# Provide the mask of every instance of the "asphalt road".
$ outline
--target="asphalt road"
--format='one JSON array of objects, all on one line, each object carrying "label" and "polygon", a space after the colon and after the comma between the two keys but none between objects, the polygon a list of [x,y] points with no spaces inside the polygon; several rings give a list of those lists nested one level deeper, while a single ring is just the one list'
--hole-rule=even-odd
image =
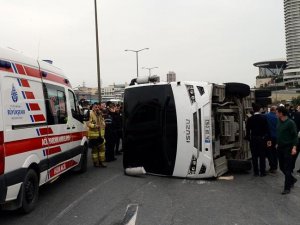
[{"label": "asphalt road", "polygon": [[[85,174],[67,173],[55,182],[41,187],[39,201],[36,209],[28,215],[23,215],[17,212],[10,212],[4,211],[0,212],[0,225],[96,225],[100,224],[107,225],[123,225],[127,222],[124,216],[128,206],[134,207],[136,218],[136,225],[256,225],[300,225],[300,177],[297,176],[299,181],[290,194],[284,196],[280,194],[283,188],[283,177],[281,172],[263,177],[254,177],[250,174],[233,174],[233,180],[190,180],[151,176],[139,177],[130,177],[123,174],[122,164],[120,156],[117,161],[108,164],[108,168],[93,168],[90,161],[88,170]],[[127,211],[127,216],[131,213]]]}]

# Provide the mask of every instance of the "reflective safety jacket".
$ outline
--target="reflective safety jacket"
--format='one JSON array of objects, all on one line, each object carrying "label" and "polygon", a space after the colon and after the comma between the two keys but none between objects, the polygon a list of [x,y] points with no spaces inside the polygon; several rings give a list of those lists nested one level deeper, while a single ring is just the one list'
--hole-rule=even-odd
[{"label": "reflective safety jacket", "polygon": [[[104,120],[101,114],[97,115],[94,111],[90,111],[90,118],[87,124],[88,128],[88,135],[89,139],[95,139],[99,137],[100,135],[104,138],[105,124]],[[101,126],[99,127],[101,128],[97,128],[97,125]]]}]

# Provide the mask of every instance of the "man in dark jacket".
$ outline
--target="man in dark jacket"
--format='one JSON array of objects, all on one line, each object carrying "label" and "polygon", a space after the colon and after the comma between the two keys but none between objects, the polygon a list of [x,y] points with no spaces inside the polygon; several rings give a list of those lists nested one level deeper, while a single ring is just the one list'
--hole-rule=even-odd
[{"label": "man in dark jacket", "polygon": [[250,142],[250,148],[252,156],[252,161],[254,173],[254,176],[258,176],[260,175],[262,177],[266,175],[266,170],[265,172],[266,164],[266,158],[267,144],[269,145],[271,144],[270,139],[270,134],[267,121],[266,116],[261,114],[260,111],[260,106],[256,104],[253,104],[252,107],[253,107],[254,115],[249,118],[246,125],[246,136],[247,138]]},{"label": "man in dark jacket", "polygon": [[119,150],[120,141],[122,138],[122,113],[120,109],[120,105],[118,104],[117,103],[114,117],[116,126],[115,125],[116,129],[116,137],[115,154],[118,155],[122,155],[121,150]]},{"label": "man in dark jacket", "polygon": [[277,141],[276,134],[276,128],[278,119],[276,115],[276,106],[271,106],[270,111],[270,112],[266,114],[266,117],[268,122],[268,126],[270,131],[271,139],[271,147],[270,145],[267,149],[267,155],[269,162],[270,169],[269,172],[271,173],[275,173],[277,169],[278,165],[277,153],[276,148]]},{"label": "man in dark jacket", "polygon": [[288,118],[288,111],[284,106],[279,106],[276,111],[279,120],[277,124],[277,145],[279,164],[281,170],[285,176],[285,180],[284,189],[282,194],[289,194],[290,190],[293,186],[297,179],[292,176],[293,167],[294,165],[293,156],[297,153],[296,149],[298,141],[297,129],[294,121]]}]

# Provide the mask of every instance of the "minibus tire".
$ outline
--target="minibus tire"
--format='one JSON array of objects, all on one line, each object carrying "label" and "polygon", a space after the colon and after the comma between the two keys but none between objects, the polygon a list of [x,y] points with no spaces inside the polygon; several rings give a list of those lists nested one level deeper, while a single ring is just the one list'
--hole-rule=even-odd
[{"label": "minibus tire", "polygon": [[239,83],[231,82],[229,83],[225,83],[225,91],[226,95],[241,97],[242,98],[250,95],[250,86],[246,84],[243,83]]},{"label": "minibus tire", "polygon": [[252,166],[251,161],[247,160],[230,159],[228,161],[228,170],[232,172],[244,172],[248,171],[252,169]]},{"label": "minibus tire", "polygon": [[263,89],[259,89],[255,90],[255,98],[261,98],[270,97],[272,94],[271,90]]},{"label": "minibus tire", "polygon": [[28,213],[32,211],[35,207],[37,203],[38,199],[39,187],[39,182],[37,174],[33,169],[29,169],[25,177],[24,181],[22,185],[21,192],[22,190],[21,197],[21,209],[20,209],[22,213]]},{"label": "minibus tire", "polygon": [[272,99],[267,97],[263,97],[265,98],[257,98],[255,101],[255,103],[261,106],[261,107],[265,107],[272,104]]},{"label": "minibus tire", "polygon": [[87,165],[88,149],[86,145],[85,145],[81,148],[83,148],[83,152],[82,152],[80,161],[78,166],[78,170],[77,170],[79,173],[83,173],[87,171]]}]

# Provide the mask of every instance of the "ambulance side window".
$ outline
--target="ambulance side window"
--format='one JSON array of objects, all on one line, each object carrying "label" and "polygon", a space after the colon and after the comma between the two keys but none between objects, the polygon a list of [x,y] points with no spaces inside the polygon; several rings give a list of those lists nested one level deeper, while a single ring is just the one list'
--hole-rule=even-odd
[{"label": "ambulance side window", "polygon": [[47,117],[47,121],[49,125],[60,124],[66,124],[67,122],[67,118],[66,97],[64,89],[64,88],[59,86],[48,84],[44,84],[45,99],[46,103]]},{"label": "ambulance side window", "polygon": [[76,102],[76,98],[73,92],[69,90],[68,93],[70,102],[71,110],[73,118],[78,119],[78,118],[80,115],[79,109],[77,104]]}]

